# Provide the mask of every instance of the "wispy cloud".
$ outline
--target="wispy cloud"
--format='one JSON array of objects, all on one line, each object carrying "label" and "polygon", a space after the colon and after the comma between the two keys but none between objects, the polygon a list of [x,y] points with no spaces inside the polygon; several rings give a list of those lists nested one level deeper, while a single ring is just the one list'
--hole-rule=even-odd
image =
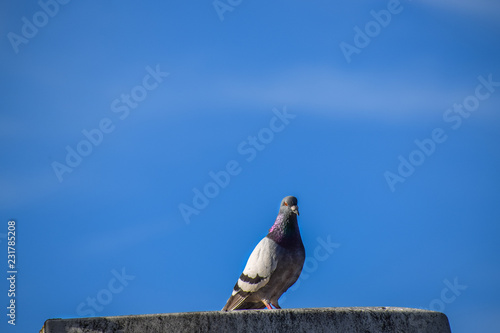
[{"label": "wispy cloud", "polygon": [[443,9],[450,12],[454,12],[468,18],[472,17],[491,20],[494,23],[499,24],[500,2],[493,0],[421,0],[420,3],[430,6]]},{"label": "wispy cloud", "polygon": [[[441,114],[450,103],[461,102],[460,98],[470,93],[477,84],[476,77],[472,75],[459,81],[446,78],[433,73],[432,69],[422,75],[420,68],[402,70],[398,68],[381,70],[377,72],[352,72],[345,70],[335,70],[318,66],[314,66],[295,69],[265,77],[235,77],[220,75],[203,93],[203,98],[193,103],[202,103],[204,108],[223,105],[252,107],[262,105],[277,105],[285,102],[292,107],[306,109],[310,112],[326,112],[330,115],[345,118],[378,118],[392,122],[433,117]],[[187,97],[180,90],[174,102],[180,109]]]}]

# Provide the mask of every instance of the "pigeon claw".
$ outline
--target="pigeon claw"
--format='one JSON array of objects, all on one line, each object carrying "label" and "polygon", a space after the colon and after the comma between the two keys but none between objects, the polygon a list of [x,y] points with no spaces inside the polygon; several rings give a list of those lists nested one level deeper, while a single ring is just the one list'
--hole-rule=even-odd
[{"label": "pigeon claw", "polygon": [[268,310],[269,309],[273,309],[269,303],[265,300],[262,300],[262,301]]}]

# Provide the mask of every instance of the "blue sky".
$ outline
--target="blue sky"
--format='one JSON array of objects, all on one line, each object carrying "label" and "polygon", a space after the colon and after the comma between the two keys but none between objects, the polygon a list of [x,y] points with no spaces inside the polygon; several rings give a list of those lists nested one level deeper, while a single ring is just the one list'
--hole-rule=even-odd
[{"label": "blue sky", "polygon": [[[0,325],[1,332],[22,332],[40,329],[45,319],[56,318],[221,310],[251,251],[275,221],[281,199],[288,194],[298,196],[300,211],[299,222],[308,258],[300,283],[286,294],[282,307],[397,306],[441,310],[449,316],[453,332],[495,332],[500,322],[499,254],[500,118],[500,4],[484,0],[322,2],[318,1],[232,2],[235,6],[219,15],[212,2],[51,2],[21,1],[1,4],[1,75],[2,107],[0,113],[0,248],[7,253],[7,221],[16,220],[16,327],[7,323],[7,279],[0,283],[4,313]],[[209,197],[194,204],[196,190],[208,192]],[[193,214],[182,216],[180,205],[191,206]],[[345,53],[345,44],[358,51]],[[219,174],[219,186],[210,174]],[[1,264],[7,277],[7,261]]]}]

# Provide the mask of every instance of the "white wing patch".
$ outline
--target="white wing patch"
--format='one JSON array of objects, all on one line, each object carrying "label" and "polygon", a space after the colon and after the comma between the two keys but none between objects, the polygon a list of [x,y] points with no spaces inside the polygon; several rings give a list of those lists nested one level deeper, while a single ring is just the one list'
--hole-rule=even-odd
[{"label": "white wing patch", "polygon": [[260,289],[267,284],[277,265],[276,254],[276,249],[277,243],[266,237],[260,241],[251,254],[243,272],[244,277],[242,276],[238,281],[238,286],[245,292],[254,292]]}]

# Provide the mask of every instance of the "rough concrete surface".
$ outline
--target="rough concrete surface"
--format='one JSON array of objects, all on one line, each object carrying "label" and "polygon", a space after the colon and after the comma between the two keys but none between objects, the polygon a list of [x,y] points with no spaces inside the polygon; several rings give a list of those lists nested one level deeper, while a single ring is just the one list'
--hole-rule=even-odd
[{"label": "rough concrete surface", "polygon": [[272,332],[306,332],[310,333],[323,332],[359,333],[384,332],[413,333],[451,333],[447,317],[443,313],[417,309],[389,307],[348,307],[344,308],[324,308],[238,311],[226,312],[221,311],[124,316],[65,319],[50,319],[46,321],[40,333],[113,333],[182,332],[257,332],[261,333]]}]

